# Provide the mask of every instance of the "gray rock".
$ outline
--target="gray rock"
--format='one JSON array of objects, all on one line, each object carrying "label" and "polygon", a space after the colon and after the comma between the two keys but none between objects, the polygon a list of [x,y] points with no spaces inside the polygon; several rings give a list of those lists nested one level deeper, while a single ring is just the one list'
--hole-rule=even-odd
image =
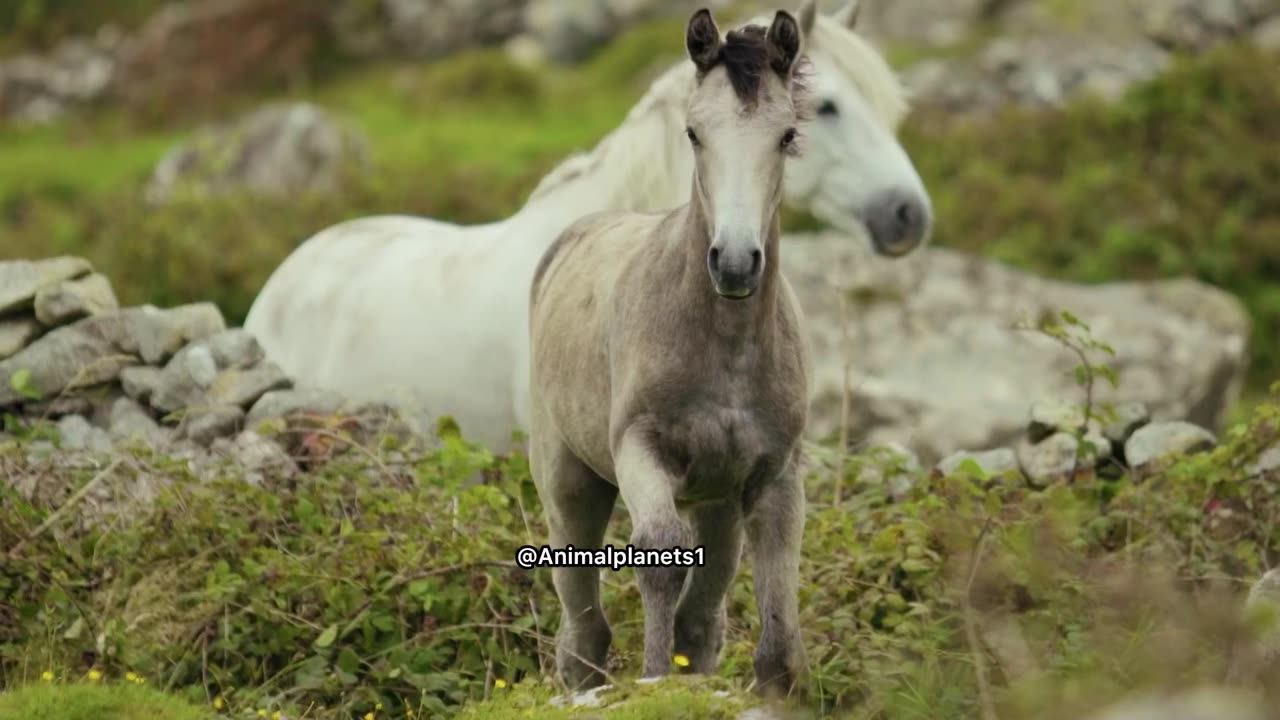
[{"label": "gray rock", "polygon": [[269,476],[292,476],[298,469],[296,464],[281,445],[250,430],[244,430],[235,436],[234,440],[223,438],[216,440],[213,445],[214,451],[232,460],[240,469],[246,482],[253,484],[260,484]]},{"label": "gray rock", "polygon": [[119,378],[123,389],[127,396],[141,403],[149,403],[152,396],[157,388],[161,385],[163,377],[163,370],[159,368],[141,365],[122,368]]},{"label": "gray rock", "polygon": [[116,54],[122,37],[114,27],[106,26],[91,38],[72,38],[62,42],[50,53],[44,56],[24,55],[0,62],[0,117],[10,117],[23,122],[49,123],[71,110],[101,99],[108,94],[116,72]]},{"label": "gray rock", "polygon": [[27,316],[20,316],[0,320],[0,360],[10,357],[20,351],[40,334],[42,327],[35,318]]},{"label": "gray rock", "polygon": [[237,406],[212,406],[207,408],[189,409],[182,419],[180,427],[180,437],[206,447],[217,438],[229,436],[239,430],[245,418],[245,412]]},{"label": "gray rock", "polygon": [[350,402],[339,393],[325,390],[308,389],[270,390],[252,405],[246,420],[246,426],[252,429],[265,420],[288,417],[295,414],[302,413],[334,414],[350,406]]},{"label": "gray rock", "polygon": [[205,197],[240,192],[266,196],[285,197],[305,193],[337,191],[347,175],[364,167],[368,157],[367,141],[318,107],[307,103],[268,104],[240,118],[229,125],[207,128],[197,132],[188,142],[171,150],[156,167],[143,194],[149,203],[164,203],[179,195]]},{"label": "gray rock", "polygon": [[138,359],[149,365],[160,364],[191,340],[206,337],[226,328],[218,308],[209,302],[161,310],[147,306],[105,312],[50,331],[17,354],[0,362],[0,407],[21,401],[23,396],[11,387],[10,378],[21,369],[30,372],[30,387],[45,397],[52,397],[70,386],[81,387],[115,380],[124,368],[137,364]]},{"label": "gray rock", "polygon": [[1119,450],[1123,450],[1123,445],[1136,430],[1150,422],[1151,418],[1151,412],[1143,402],[1131,402],[1119,405],[1114,408],[1114,415],[1103,429],[1103,435]]},{"label": "gray rock", "polygon": [[210,351],[219,369],[252,367],[265,359],[265,352],[254,336],[244,328],[233,328],[201,341]]},{"label": "gray rock", "polygon": [[1280,15],[1277,15],[1255,27],[1252,32],[1252,42],[1261,49],[1269,51],[1280,50]]},{"label": "gray rock", "polygon": [[1136,430],[1125,444],[1124,456],[1128,465],[1141,478],[1160,470],[1169,462],[1180,456],[1211,450],[1217,443],[1214,434],[1196,424],[1180,421],[1151,423]]},{"label": "gray rock", "polygon": [[983,451],[958,451],[947,456],[936,465],[935,469],[943,475],[949,475],[958,471],[965,460],[973,460],[990,477],[1014,477],[1021,478],[1022,475],[1016,452],[1011,448],[1004,447]]},{"label": "gray rock", "polygon": [[329,12],[330,24],[340,48],[351,55],[368,57],[391,55],[414,58],[437,58],[469,48],[498,43],[520,31],[522,24],[522,10],[527,0],[384,0],[376,4],[361,0],[336,0]]},{"label": "gray rock", "polygon": [[110,406],[108,425],[108,432],[114,437],[123,441],[140,441],[154,448],[164,447],[170,440],[169,432],[160,426],[140,404],[131,398],[125,397],[116,399]]},{"label": "gray rock", "polygon": [[1242,689],[1204,687],[1175,694],[1142,696],[1118,703],[1093,716],[1090,720],[1266,720],[1269,715],[1255,694]]},{"label": "gray rock", "polygon": [[1032,442],[1038,442],[1059,431],[1070,432],[1078,430],[1087,423],[1083,405],[1058,399],[1044,399],[1034,403],[1030,412],[1030,422],[1028,428],[1028,435]]},{"label": "gray rock", "polygon": [[90,398],[77,394],[71,395],[62,395],[52,398],[35,402],[25,403],[23,409],[24,415],[33,418],[57,419],[70,415],[83,415],[87,417],[94,412],[94,403]]},{"label": "gray rock", "polygon": [[[1072,373],[1080,360],[1059,344],[1034,332],[1018,329],[1017,323],[1066,308],[1091,326],[1094,337],[1113,346],[1116,356],[1091,358],[1111,365],[1118,373],[1118,389],[1103,381],[1095,385],[1095,403],[1143,402],[1155,417],[1187,420],[1211,429],[1221,428],[1227,410],[1238,399],[1246,372],[1252,323],[1240,300],[1225,291],[1191,280],[1076,284],[1043,279],[981,257],[933,246],[896,261],[876,257],[867,250],[865,238],[834,233],[786,235],[782,266],[803,308],[814,358],[809,439],[822,440],[839,436],[846,351],[850,368],[849,435],[873,445],[896,441],[912,450],[929,466],[957,450],[1011,446],[1025,434],[1029,399],[1037,397],[1083,397]],[[839,291],[848,292],[848,345],[842,329]]]},{"label": "gray rock", "polygon": [[81,276],[91,272],[92,268],[88,261],[82,258],[69,256],[59,256],[36,261],[18,260],[0,262],[0,315],[5,315],[13,311],[31,308],[37,292],[45,286]]},{"label": "gray rock", "polygon": [[853,461],[860,463],[858,470],[858,483],[866,485],[884,487],[891,498],[897,502],[902,501],[914,485],[921,472],[921,466],[917,457],[908,449],[897,443],[890,443],[870,448],[857,454]]},{"label": "gray rock", "polygon": [[55,326],[118,308],[118,303],[109,281],[103,274],[94,273],[81,278],[63,281],[41,287],[34,297],[34,307],[36,318],[46,326]]},{"label": "gray rock", "polygon": [[193,344],[177,352],[165,367],[150,400],[152,407],[167,413],[204,403],[206,390],[212,385],[218,374],[216,361],[208,347],[202,344]]},{"label": "gray rock", "polygon": [[1085,439],[1095,447],[1092,451],[1085,450],[1077,461],[1076,455],[1079,444],[1073,435],[1060,431],[1037,443],[1025,438],[1017,444],[1016,453],[1020,467],[1031,484],[1036,487],[1044,487],[1059,482],[1072,480],[1073,467],[1077,474],[1090,474],[1097,468],[1101,461],[1109,456],[1111,451],[1110,443],[1099,434],[1086,434]]},{"label": "gray rock", "polygon": [[108,452],[112,450],[113,444],[110,436],[100,428],[95,427],[84,417],[77,415],[68,415],[60,420],[57,424],[61,448],[72,450],[87,450],[95,452]]},{"label": "gray rock", "polygon": [[230,368],[219,373],[209,388],[207,394],[210,402],[217,404],[233,405],[249,408],[267,392],[291,388],[292,383],[275,362],[267,361],[257,367],[246,369]]},{"label": "gray rock", "polygon": [[1245,467],[1246,476],[1250,478],[1255,478],[1274,473],[1280,473],[1280,443],[1262,451],[1255,462],[1251,463]]},{"label": "gray rock", "polygon": [[529,0],[524,12],[523,27],[541,46],[542,56],[556,63],[567,64],[581,62],[633,24],[664,15],[686,17],[701,5],[722,6],[723,2],[698,3],[687,0],[587,0],[580,2],[565,2],[561,0]]}]

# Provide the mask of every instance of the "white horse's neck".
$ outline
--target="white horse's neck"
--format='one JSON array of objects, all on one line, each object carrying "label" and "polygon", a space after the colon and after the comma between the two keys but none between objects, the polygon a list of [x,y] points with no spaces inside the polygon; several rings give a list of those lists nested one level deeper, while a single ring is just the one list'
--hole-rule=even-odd
[{"label": "white horse's neck", "polygon": [[589,213],[606,210],[643,211],[661,210],[677,206],[686,200],[689,193],[692,164],[683,132],[685,105],[693,80],[693,66],[686,62],[670,68],[653,84],[648,92],[631,110],[622,124],[598,143],[592,151],[571,156],[542,179],[518,214],[524,216],[535,214],[548,220],[564,218],[567,222]]}]

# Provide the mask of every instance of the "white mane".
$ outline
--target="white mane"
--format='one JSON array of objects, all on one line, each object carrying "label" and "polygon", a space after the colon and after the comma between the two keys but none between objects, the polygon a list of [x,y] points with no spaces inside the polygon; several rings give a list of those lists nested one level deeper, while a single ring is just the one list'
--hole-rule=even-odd
[{"label": "white mane", "polygon": [[[656,80],[642,98],[628,113],[621,125],[607,135],[591,150],[570,155],[541,179],[526,201],[531,203],[570,183],[610,167],[637,168],[644,172],[628,180],[626,207],[662,206],[670,191],[666,181],[676,153],[684,151],[683,134],[671,131],[682,124],[686,100],[692,88],[694,73],[690,63],[682,61],[673,65]],[[894,71],[869,42],[830,17],[819,14],[808,41],[834,63],[837,70],[853,81],[869,105],[889,130],[895,131],[910,109],[905,90]],[[663,148],[664,156],[645,158],[636,163],[635,153],[652,152],[655,147]],[[757,18],[748,22],[767,26],[770,18]]]},{"label": "white mane", "polygon": [[[673,154],[683,150],[682,135],[668,131],[682,124],[686,100],[692,88],[694,74],[691,64],[684,61],[671,67],[656,80],[642,98],[628,113],[622,124],[603,138],[592,151],[575,153],[564,160],[543,177],[528,198],[530,203],[574,180],[606,167],[638,168],[645,171],[643,175],[634,177],[628,185],[631,197],[628,206],[637,207],[663,204],[655,201],[669,194],[666,181],[671,175],[664,171],[673,159]],[[648,158],[636,163],[635,153],[652,152],[655,147],[663,148],[664,156]]]}]

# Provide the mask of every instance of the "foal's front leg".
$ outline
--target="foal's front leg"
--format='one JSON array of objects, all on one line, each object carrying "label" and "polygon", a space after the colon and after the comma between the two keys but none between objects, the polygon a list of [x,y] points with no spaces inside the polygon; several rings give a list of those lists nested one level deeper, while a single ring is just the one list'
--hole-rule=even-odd
[{"label": "foal's front leg", "polygon": [[[615,462],[621,495],[631,517],[633,526],[631,542],[637,549],[667,549],[677,546],[688,548],[688,529],[679,515],[674,502],[676,478],[659,463],[653,452],[642,440],[643,434],[631,432],[623,439]],[[651,678],[667,675],[672,662],[675,612],[677,602],[687,571],[684,567],[636,567],[636,572],[645,618],[645,649],[643,677]]]},{"label": "foal's front leg", "polygon": [[804,501],[803,488],[793,461],[777,480],[762,491],[750,512],[748,531],[752,551],[754,587],[759,611],[761,634],[754,661],[757,692],[767,696],[787,695],[803,691],[798,685],[807,663],[799,629],[798,612],[799,564],[804,521]]},{"label": "foal's front leg", "polygon": [[722,648],[726,622],[726,596],[738,568],[741,550],[742,530],[740,502],[726,502],[698,506],[693,513],[694,528],[698,543],[704,547],[704,565],[692,568],[677,610],[675,626],[675,651],[686,655],[690,659],[689,672],[709,674],[715,671]]}]

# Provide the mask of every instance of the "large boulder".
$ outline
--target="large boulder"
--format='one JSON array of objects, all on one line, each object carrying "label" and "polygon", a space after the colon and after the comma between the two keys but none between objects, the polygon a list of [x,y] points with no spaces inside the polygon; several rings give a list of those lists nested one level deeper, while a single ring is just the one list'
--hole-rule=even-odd
[{"label": "large boulder", "polygon": [[522,14],[527,0],[373,0],[336,0],[328,10],[329,23],[341,51],[358,58],[392,55],[423,59],[436,58],[471,47],[496,44],[517,33],[523,22]]},{"label": "large boulder", "polygon": [[[1018,323],[1067,309],[1091,326],[1094,337],[1113,346],[1116,357],[1093,355],[1091,362],[1111,364],[1120,375],[1117,390],[1101,379],[1094,388],[1096,402],[1143,403],[1156,420],[1185,420],[1212,431],[1220,429],[1225,413],[1239,395],[1246,371],[1251,321],[1241,302],[1225,291],[1188,279],[1084,285],[1044,279],[986,259],[942,248],[928,248],[909,258],[888,260],[873,256],[860,241],[835,233],[788,236],[783,242],[783,268],[804,309],[815,360],[811,431],[817,439],[838,433],[846,357],[850,366],[849,440],[853,442],[902,443],[930,464],[956,451],[1016,445],[1028,422],[1028,406],[1038,398],[1085,399],[1073,376],[1079,358],[1058,343],[1038,333],[1017,328]],[[847,297],[847,346],[841,317],[841,292]]]},{"label": "large boulder", "polygon": [[529,0],[522,20],[528,36],[535,42],[541,57],[556,63],[566,64],[579,62],[636,23],[663,15],[687,16],[704,5],[714,10],[727,4],[722,0],[695,2],[691,0],[582,0],[578,2],[565,2],[561,0]]},{"label": "large boulder", "polygon": [[267,105],[227,124],[202,129],[186,142],[174,148],[160,160],[145,189],[145,198],[151,203],[163,203],[179,195],[205,196],[239,192],[279,197],[308,192],[331,192],[338,189],[345,178],[364,169],[368,156],[367,142],[362,136],[315,105],[299,102]]}]

